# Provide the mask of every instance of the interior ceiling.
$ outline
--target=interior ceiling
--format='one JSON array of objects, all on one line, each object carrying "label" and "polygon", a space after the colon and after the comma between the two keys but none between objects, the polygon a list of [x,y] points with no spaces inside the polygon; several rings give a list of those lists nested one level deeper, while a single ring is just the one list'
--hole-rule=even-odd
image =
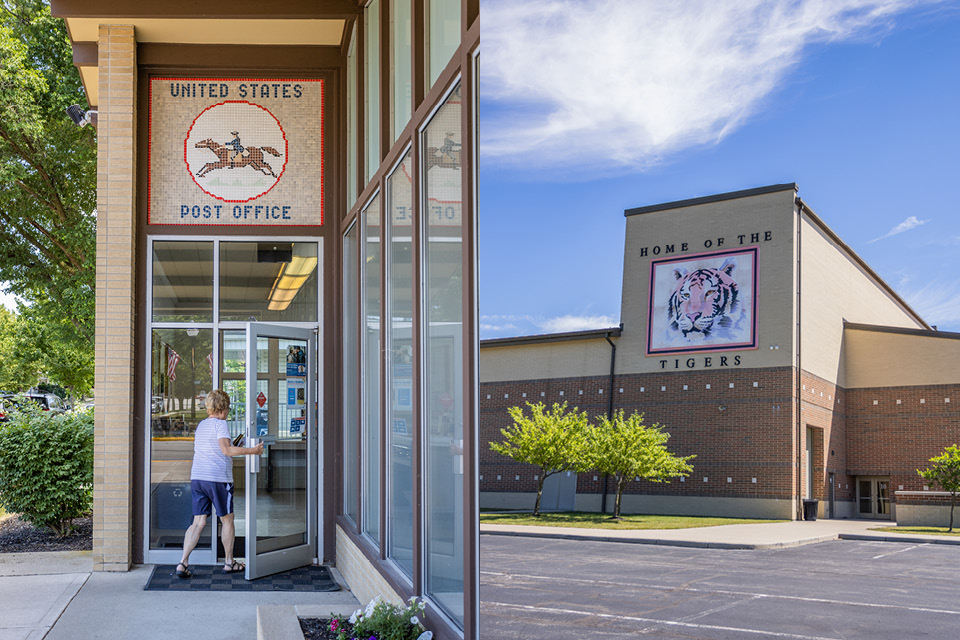
[{"label": "interior ceiling", "polygon": [[[273,19],[255,18],[170,18],[120,17],[112,16],[108,19],[85,17],[64,17],[72,43],[97,43],[100,23],[134,25],[137,42],[143,43],[228,45],[235,44],[256,46],[275,45],[300,46],[341,46],[348,21],[341,18],[277,18]],[[90,105],[97,105],[99,101],[98,67],[93,66],[80,66],[81,75]]]}]

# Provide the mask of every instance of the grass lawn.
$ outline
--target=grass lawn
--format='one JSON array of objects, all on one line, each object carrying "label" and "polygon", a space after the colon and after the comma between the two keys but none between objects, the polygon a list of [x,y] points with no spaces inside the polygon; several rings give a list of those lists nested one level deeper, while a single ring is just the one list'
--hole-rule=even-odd
[{"label": "grass lawn", "polygon": [[609,514],[581,512],[543,513],[536,519],[528,511],[517,513],[480,513],[480,524],[530,525],[606,529],[678,529],[704,527],[734,524],[745,524],[783,522],[785,520],[775,520],[734,518],[633,514],[623,515],[619,521],[610,519]]},{"label": "grass lawn", "polygon": [[914,526],[892,527],[881,527],[870,530],[877,531],[907,534],[935,535],[954,536],[960,536],[960,526],[955,525],[953,532],[948,532],[947,527],[934,527]]}]

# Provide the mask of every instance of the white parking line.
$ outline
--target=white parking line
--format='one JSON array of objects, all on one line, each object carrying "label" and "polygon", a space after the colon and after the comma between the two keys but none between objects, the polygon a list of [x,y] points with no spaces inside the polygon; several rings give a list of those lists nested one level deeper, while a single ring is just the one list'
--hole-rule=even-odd
[{"label": "white parking line", "polygon": [[[705,589],[689,587],[678,585],[666,585],[635,583],[569,578],[564,577],[564,582],[568,582],[588,584],[599,586],[610,586],[619,589],[626,587],[632,587],[668,591],[710,594],[730,595],[750,597],[776,599],[823,604],[830,604],[880,609],[898,610],[925,613],[933,613],[960,616],[960,610],[938,609],[891,604],[880,604],[807,597],[717,589]],[[544,576],[524,574],[512,574],[501,572],[480,571],[481,575],[486,575],[556,582],[558,578],[554,576]]]},{"label": "white parking line", "polygon": [[924,545],[914,545],[909,547],[888,553],[875,556],[871,559],[879,559],[890,556],[917,548],[921,546],[926,546]]},{"label": "white parking line", "polygon": [[561,608],[521,605],[506,603],[483,601],[481,606],[490,606],[548,613],[581,615],[605,619],[632,622],[638,622],[651,625],[657,625],[732,632],[740,634],[754,634],[769,637],[799,640],[843,640],[839,638],[793,634],[764,630],[701,624],[689,622],[627,616]]}]

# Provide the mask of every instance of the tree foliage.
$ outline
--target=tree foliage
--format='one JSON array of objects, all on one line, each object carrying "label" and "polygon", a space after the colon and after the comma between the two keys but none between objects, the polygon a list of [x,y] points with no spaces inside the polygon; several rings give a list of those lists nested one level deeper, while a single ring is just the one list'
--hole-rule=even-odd
[{"label": "tree foliage", "polygon": [[66,536],[72,529],[72,520],[90,511],[92,503],[93,463],[93,412],[89,411],[54,414],[26,407],[11,414],[11,421],[0,424],[0,506],[9,512],[16,513],[36,526],[50,527],[58,536]]},{"label": "tree foliage", "polygon": [[23,327],[18,315],[0,305],[0,392],[6,392],[11,393],[26,390],[37,382],[38,372],[41,366],[33,357],[32,348],[28,339],[24,334]]},{"label": "tree foliage", "polygon": [[586,465],[614,478],[616,485],[616,495],[613,518],[620,518],[622,492],[627,483],[636,477],[656,482],[668,482],[671,478],[689,475],[693,467],[687,463],[696,456],[679,457],[673,454],[665,446],[671,435],[663,431],[659,424],[648,426],[644,424],[643,415],[635,412],[625,419],[623,409],[614,412],[611,420],[601,415],[596,428],[591,430]]},{"label": "tree foliage", "polygon": [[37,317],[65,319],[65,328],[52,323],[59,337],[79,349],[92,349],[94,334],[96,156],[95,134],[88,126],[80,130],[64,113],[69,104],[87,104],[77,70],[72,63],[72,49],[62,20],[52,17],[46,3],[41,0],[0,0],[0,282],[6,282],[6,289],[29,302]]},{"label": "tree foliage", "polygon": [[951,503],[949,527],[948,532],[953,532],[954,510],[958,493],[960,493],[960,448],[955,444],[945,448],[941,454],[928,460],[934,465],[924,470],[917,470],[918,474],[926,480],[938,485],[945,491],[949,492],[951,496]]},{"label": "tree foliage", "polygon": [[563,471],[581,471],[586,469],[582,463],[586,452],[588,420],[586,412],[579,412],[576,406],[567,413],[567,403],[555,403],[549,411],[543,403],[532,404],[528,402],[531,413],[530,417],[526,416],[522,408],[515,406],[507,409],[515,424],[501,431],[503,442],[491,442],[491,449],[516,461],[535,465],[539,468],[537,494],[533,515],[539,516],[544,481],[547,477]]}]

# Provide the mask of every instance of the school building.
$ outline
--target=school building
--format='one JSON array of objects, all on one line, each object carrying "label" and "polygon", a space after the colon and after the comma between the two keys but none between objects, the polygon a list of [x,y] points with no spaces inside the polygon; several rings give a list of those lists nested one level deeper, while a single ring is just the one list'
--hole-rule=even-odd
[{"label": "school building", "polygon": [[[538,471],[491,451],[488,443],[501,438],[500,429],[511,425],[506,408],[528,402],[566,402],[594,415],[638,411],[671,434],[668,447],[678,455],[696,455],[691,476],[668,483],[630,481],[623,496],[623,512],[738,516],[797,519],[803,517],[804,500],[816,499],[819,517],[892,519],[925,523],[941,517],[945,497],[916,475],[945,447],[960,441],[960,335],[931,327],[798,197],[796,184],[783,184],[627,210],[620,326],[568,333],[485,340],[480,344],[480,506],[488,508],[532,509]],[[595,472],[550,476],[544,489],[544,506],[555,509],[612,510],[614,485]]]}]

